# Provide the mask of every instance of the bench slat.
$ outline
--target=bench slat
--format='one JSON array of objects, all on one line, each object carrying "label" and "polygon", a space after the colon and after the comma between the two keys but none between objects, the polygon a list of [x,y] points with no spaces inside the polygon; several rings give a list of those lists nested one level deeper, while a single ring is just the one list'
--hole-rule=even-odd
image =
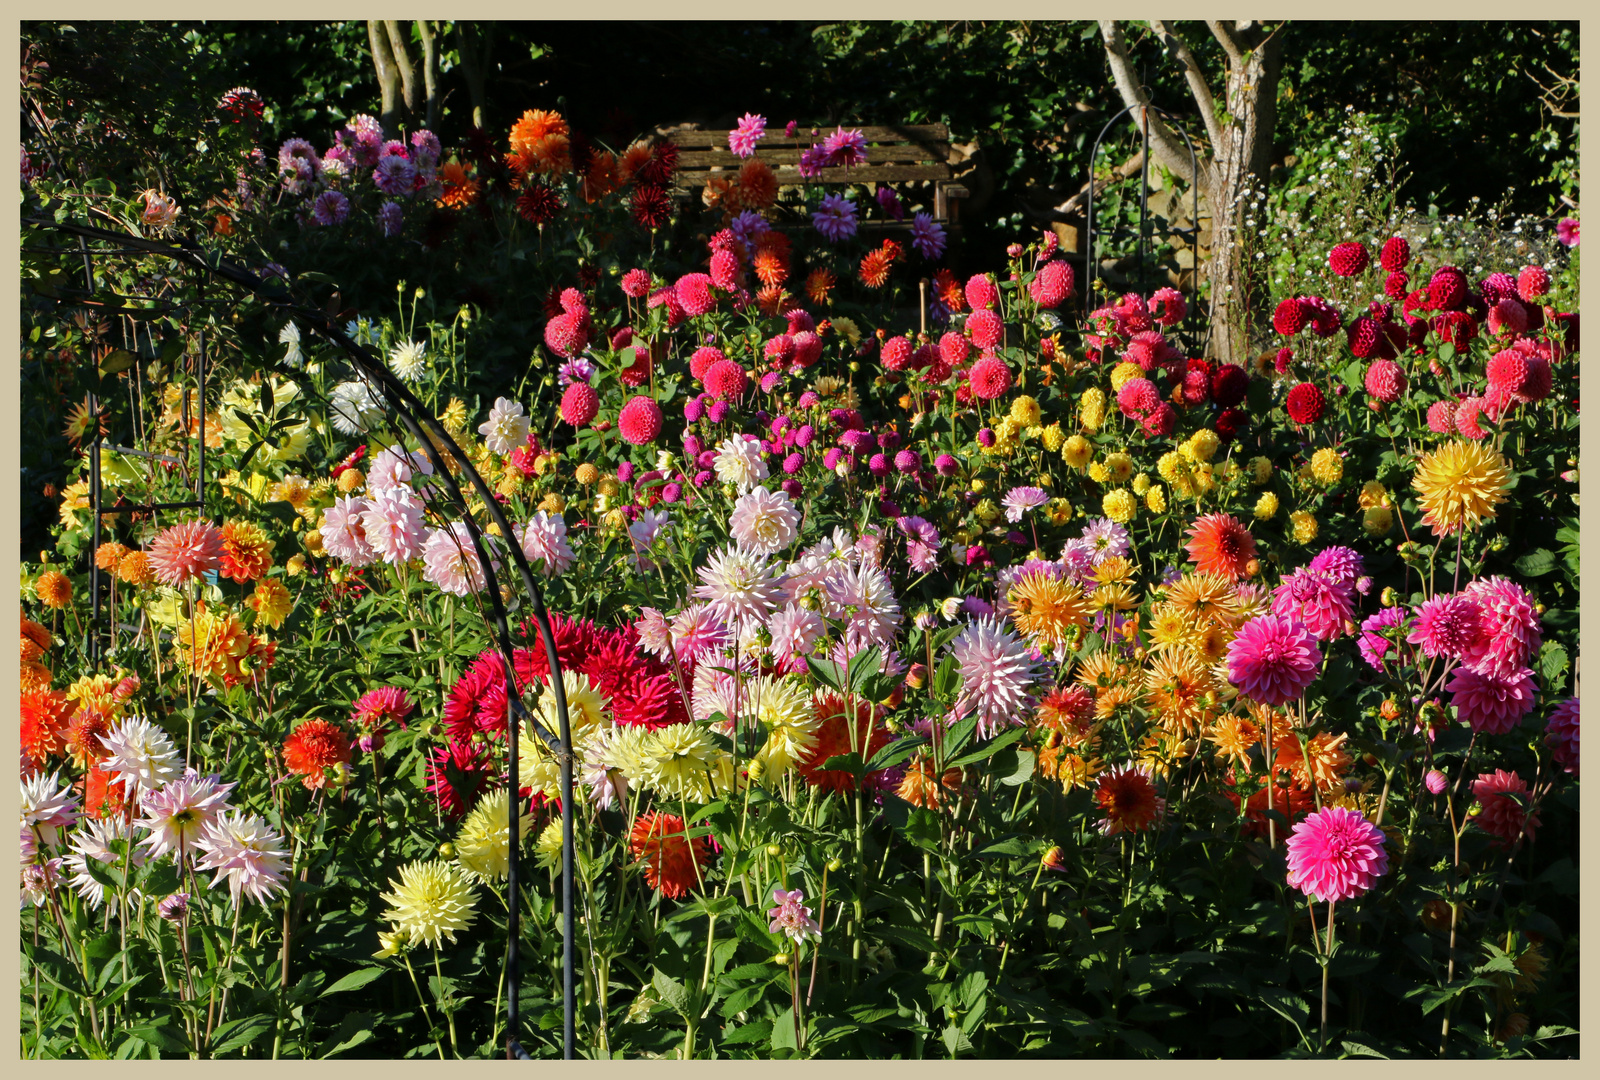
[{"label": "bench slat", "polygon": [[[847,126],[847,130],[860,130],[867,143],[944,142],[949,140],[948,127],[942,123],[922,125],[906,125],[899,127],[874,126],[857,128]],[[683,149],[718,146],[726,148],[729,130],[685,130],[673,132],[668,139]],[[809,129],[793,138],[784,137],[781,127],[776,129],[769,128],[757,145],[762,149],[781,146],[807,148],[815,142],[819,142],[835,129],[820,129],[816,140],[809,135]]]},{"label": "bench slat", "polygon": [[[926,147],[916,144],[901,144],[893,146],[871,146],[867,148],[867,164],[896,163],[943,163],[948,160],[949,144],[934,144]],[[681,151],[678,160],[679,169],[718,167],[736,170],[746,161],[726,150],[704,151]],[[761,148],[757,156],[772,166],[795,165],[800,161],[803,150],[790,148],[780,149]]]},{"label": "bench slat", "polygon": [[[825,168],[817,179],[808,181],[801,178],[797,170],[788,168],[774,169],[778,186],[800,186],[808,183],[837,184],[856,182],[905,182],[923,180],[949,180],[952,174],[949,165],[888,164],[879,166],[868,165],[849,169],[839,168]],[[729,172],[717,173],[699,171],[679,173],[675,178],[676,184],[687,188],[704,187],[711,178],[734,179],[737,173]]]}]

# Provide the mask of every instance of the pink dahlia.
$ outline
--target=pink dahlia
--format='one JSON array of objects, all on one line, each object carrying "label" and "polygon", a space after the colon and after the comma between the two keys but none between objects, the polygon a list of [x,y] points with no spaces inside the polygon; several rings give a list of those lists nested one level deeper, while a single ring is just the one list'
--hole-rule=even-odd
[{"label": "pink dahlia", "polygon": [[825,137],[822,146],[826,159],[826,165],[834,167],[850,167],[865,164],[868,157],[864,134],[859,130],[846,130],[841,126],[833,133]]},{"label": "pink dahlia", "polygon": [[1454,421],[1455,403],[1448,400],[1440,400],[1433,403],[1429,408],[1427,414],[1427,424],[1430,430],[1437,434],[1446,435],[1454,433],[1456,429]]},{"label": "pink dahlia", "polygon": [[1458,268],[1451,266],[1443,266],[1434,272],[1429,281],[1427,288],[1428,300],[1433,310],[1442,311],[1459,310],[1465,303],[1468,292],[1467,278]]},{"label": "pink dahlia", "polygon": [[1560,220],[1557,225],[1556,229],[1558,240],[1568,248],[1577,247],[1580,241],[1580,222],[1576,219],[1568,217]]},{"label": "pink dahlia", "polygon": [[1042,308],[1056,308],[1072,294],[1074,283],[1074,273],[1070,264],[1059,260],[1053,260],[1044,264],[1038,271],[1029,286],[1030,295]]},{"label": "pink dahlia", "polygon": [[618,416],[618,429],[623,439],[632,445],[645,445],[654,441],[661,432],[663,420],[662,412],[656,401],[646,396],[640,395],[634,397],[623,406]]},{"label": "pink dahlia", "polygon": [[598,396],[594,389],[585,382],[574,382],[564,391],[560,405],[560,414],[563,421],[576,428],[586,426],[597,416],[599,404]]},{"label": "pink dahlia", "polygon": [[581,317],[567,312],[551,319],[545,326],[544,335],[545,344],[553,351],[564,358],[574,358],[587,347],[589,338],[587,322]]},{"label": "pink dahlia", "polygon": [[755,143],[764,136],[767,121],[764,116],[747,113],[739,121],[737,127],[728,134],[729,149],[738,157],[747,158],[755,154]]},{"label": "pink dahlia", "polygon": [[711,290],[712,279],[706,274],[696,272],[687,274],[679,278],[674,287],[674,294],[679,304],[689,316],[699,316],[708,313],[715,305],[715,298]]},{"label": "pink dahlia", "polygon": [[485,583],[484,573],[466,523],[458,521],[445,528],[433,530],[424,545],[424,578],[445,592],[459,596],[480,591]]},{"label": "pink dahlia", "polygon": [[1243,694],[1265,704],[1274,706],[1284,704],[1301,696],[1314,680],[1321,662],[1321,655],[1314,636],[1302,623],[1277,615],[1263,615],[1250,620],[1241,626],[1227,651],[1228,678]]},{"label": "pink dahlia", "polygon": [[1127,416],[1144,416],[1162,404],[1159,394],[1153,382],[1140,376],[1126,381],[1117,394],[1117,402],[1120,410]]},{"label": "pink dahlia", "polygon": [[980,358],[970,369],[969,376],[973,394],[982,400],[993,400],[1004,394],[1012,386],[1012,376],[1006,364],[990,354]]},{"label": "pink dahlia", "polygon": [[704,380],[707,391],[717,398],[728,399],[736,399],[744,393],[748,385],[748,379],[744,370],[736,361],[725,359],[716,362],[707,370]]},{"label": "pink dahlia", "polygon": [[1575,777],[1579,775],[1579,698],[1575,696],[1558,705],[1547,721],[1545,742],[1551,746],[1553,759],[1567,772]]},{"label": "pink dahlia", "polygon": [[1003,336],[1003,323],[999,315],[985,308],[976,310],[967,318],[966,329],[977,348],[986,350],[994,348],[999,344]]},{"label": "pink dahlia", "polygon": [[711,281],[714,286],[725,291],[736,291],[739,287],[740,262],[737,256],[728,250],[718,250],[711,255],[709,264]]},{"label": "pink dahlia", "polygon": [[1473,581],[1462,593],[1478,603],[1483,612],[1485,636],[1462,658],[1468,665],[1487,674],[1509,677],[1518,670],[1528,665],[1542,644],[1541,620],[1530,594],[1518,584],[1503,576],[1497,575]]},{"label": "pink dahlia", "polygon": [[1434,768],[1424,775],[1424,786],[1431,795],[1440,795],[1448,785],[1448,777],[1442,772]]},{"label": "pink dahlia", "polygon": [[650,292],[651,282],[650,274],[642,268],[634,268],[623,274],[621,280],[621,287],[624,294],[632,298],[643,298]]},{"label": "pink dahlia", "polygon": [[148,550],[149,561],[158,581],[169,586],[180,586],[219,567],[223,550],[223,538],[221,533],[210,521],[194,520],[170,527],[158,535],[151,543]]},{"label": "pink dahlia", "polygon": [[1540,821],[1536,815],[1529,815],[1526,806],[1529,787],[1518,774],[1499,770],[1481,775],[1473,782],[1472,789],[1479,811],[1471,819],[1479,828],[1495,837],[1498,846],[1509,846],[1525,835],[1531,842]]},{"label": "pink dahlia", "polygon": [[976,311],[993,307],[998,301],[998,292],[994,283],[987,274],[977,274],[968,279],[964,287],[965,298],[969,307]]},{"label": "pink dahlia", "polygon": [[1443,656],[1458,660],[1481,645],[1486,637],[1482,608],[1471,598],[1462,594],[1437,595],[1418,607],[1415,627],[1406,639],[1411,643],[1420,645],[1424,654],[1431,658]]},{"label": "pink dahlia", "polygon": [[1517,278],[1517,294],[1524,302],[1533,303],[1543,296],[1549,290],[1550,280],[1549,274],[1543,267],[1529,266],[1523,268]]},{"label": "pink dahlia", "polygon": [[1362,896],[1389,870],[1384,833],[1359,812],[1341,807],[1327,806],[1310,814],[1294,827],[1286,845],[1288,870],[1287,883],[1315,900],[1332,903]]},{"label": "pink dahlia", "polygon": [[1170,327],[1182,321],[1187,316],[1187,305],[1181,293],[1176,289],[1169,287],[1162,287],[1153,294],[1148,303],[1149,310],[1155,322],[1163,327]]},{"label": "pink dahlia", "polygon": [[1456,707],[1459,718],[1470,725],[1474,732],[1489,734],[1504,734],[1511,731],[1532,708],[1536,697],[1536,689],[1531,669],[1522,669],[1507,679],[1483,674],[1466,667],[1458,667],[1444,688],[1452,692],[1451,703]]},{"label": "pink dahlia", "polygon": [[886,340],[880,350],[881,363],[887,371],[902,371],[910,366],[913,350],[910,339],[903,335],[899,335]]},{"label": "pink dahlia", "polygon": [[361,567],[371,564],[378,556],[366,540],[363,518],[372,505],[366,498],[342,495],[324,514],[320,532],[325,550],[332,556],[353,567]]},{"label": "pink dahlia", "polygon": [[425,527],[423,523],[424,504],[408,488],[396,486],[380,491],[372,497],[361,517],[361,525],[366,543],[377,556],[392,565],[408,562],[421,554]]},{"label": "pink dahlia", "polygon": [[950,649],[961,677],[961,687],[953,710],[956,719],[977,713],[977,730],[980,738],[990,737],[1002,728],[1022,723],[1033,702],[1028,687],[1039,673],[1025,641],[992,617],[984,617],[968,624],[952,643]]},{"label": "pink dahlia", "polygon": [[361,696],[353,705],[351,716],[352,723],[369,732],[381,731],[392,724],[405,729],[407,719],[416,708],[402,687],[386,686],[371,690]]},{"label": "pink dahlia", "polygon": [[1365,387],[1368,394],[1385,403],[1394,403],[1404,394],[1407,384],[1405,373],[1393,360],[1377,359],[1368,367],[1365,377]]},{"label": "pink dahlia", "polygon": [[1354,620],[1352,585],[1336,580],[1328,574],[1308,568],[1300,568],[1284,578],[1273,594],[1271,606],[1273,614],[1302,623],[1319,641],[1331,641],[1345,633],[1346,626]]}]

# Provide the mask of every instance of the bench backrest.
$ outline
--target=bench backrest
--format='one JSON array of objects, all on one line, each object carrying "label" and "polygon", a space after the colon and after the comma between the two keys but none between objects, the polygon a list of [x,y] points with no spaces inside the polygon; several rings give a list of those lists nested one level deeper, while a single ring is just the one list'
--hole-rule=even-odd
[{"label": "bench backrest", "polygon": [[[952,176],[948,127],[940,124],[867,127],[859,128],[868,144],[866,164],[851,168],[825,168],[816,183],[874,182],[892,183],[922,180],[949,181]],[[744,161],[728,149],[728,130],[680,130],[668,137],[680,150],[676,183],[687,188],[704,187],[711,178],[735,174]],[[797,169],[801,153],[826,136],[826,131],[812,139],[808,132],[786,139],[781,128],[769,131],[756,145],[756,155],[773,168],[779,186],[804,184]]]}]

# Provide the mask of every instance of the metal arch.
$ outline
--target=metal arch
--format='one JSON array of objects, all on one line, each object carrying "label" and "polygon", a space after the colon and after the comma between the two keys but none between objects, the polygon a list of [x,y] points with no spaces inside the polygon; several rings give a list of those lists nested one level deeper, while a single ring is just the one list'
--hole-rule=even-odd
[{"label": "metal arch", "polygon": [[[32,216],[23,223],[87,239],[100,240],[167,257],[226,280],[301,320],[342,350],[365,379],[377,386],[429,459],[450,495],[466,510],[466,500],[434,440],[448,450],[484,503],[484,508],[504,538],[515,536],[493,492],[449,433],[379,359],[353,341],[320,310],[291,303],[282,285],[271,289],[257,275],[224,262],[219,254],[206,252],[189,239],[173,244],[137,238],[68,221]],[[525,706],[515,688],[515,666],[506,614],[495,572],[481,532],[469,512],[464,520],[485,576],[507,680],[509,767],[508,823],[511,837],[518,837],[519,799],[517,785],[520,719],[524,718],[558,758],[561,773],[563,854],[562,879],[563,925],[563,1057],[575,1058],[575,921],[573,901],[574,853],[573,757],[569,715],[555,639],[541,592],[519,543],[506,543],[529,597],[530,607],[544,645],[556,706],[559,734],[552,733]],[[514,840],[509,847],[508,910],[506,1059],[528,1059],[520,1042],[519,966],[520,908],[516,895],[520,845]]]},{"label": "metal arch", "polygon": [[[1126,107],[1114,115],[1102,128],[1092,146],[1088,164],[1089,184],[1086,208],[1086,263],[1084,279],[1084,314],[1092,310],[1092,287],[1100,275],[1100,265],[1095,253],[1095,225],[1094,210],[1096,183],[1094,167],[1102,141],[1118,121],[1137,110],[1142,114],[1139,126],[1141,136],[1140,207],[1136,255],[1142,272],[1149,256],[1146,244],[1146,226],[1148,214],[1148,179],[1150,163],[1148,114],[1153,111],[1168,122],[1168,126],[1183,137],[1191,168],[1191,229],[1173,229],[1180,235],[1189,234],[1194,253],[1198,280],[1198,247],[1200,230],[1198,212],[1199,174],[1194,144],[1183,127],[1175,123],[1171,114],[1153,104]],[[1198,302],[1189,305],[1184,321],[1191,340],[1199,338],[1193,325],[1198,313]]]}]

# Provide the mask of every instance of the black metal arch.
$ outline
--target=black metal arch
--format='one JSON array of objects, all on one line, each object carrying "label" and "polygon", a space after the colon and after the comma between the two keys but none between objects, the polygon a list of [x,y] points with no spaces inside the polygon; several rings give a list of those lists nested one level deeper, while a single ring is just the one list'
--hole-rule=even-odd
[{"label": "black metal arch", "polygon": [[[1150,156],[1149,113],[1156,112],[1183,138],[1189,157],[1191,172],[1191,229],[1173,229],[1180,235],[1188,235],[1196,263],[1196,281],[1198,281],[1199,239],[1198,195],[1199,191],[1198,163],[1193,143],[1182,126],[1175,123],[1172,115],[1155,105],[1128,106],[1115,114],[1102,128],[1092,146],[1088,164],[1089,184],[1086,208],[1086,271],[1084,277],[1084,314],[1092,310],[1092,288],[1100,273],[1100,265],[1095,253],[1095,189],[1094,165],[1102,142],[1115,125],[1124,117],[1138,111],[1142,153],[1139,177],[1139,222],[1136,251],[1141,274],[1149,260],[1147,229]],[[1199,340],[1193,326],[1198,314],[1198,293],[1195,304],[1189,304],[1184,322],[1192,346]]]},{"label": "black metal arch", "polygon": [[[204,274],[217,276],[301,321],[340,349],[369,384],[376,387],[427,456],[446,491],[460,507],[485,579],[507,682],[509,766],[508,822],[510,831],[508,888],[507,1003],[506,1059],[530,1058],[520,1043],[519,963],[520,907],[517,890],[520,855],[518,773],[520,720],[525,719],[560,762],[562,832],[563,976],[563,1057],[575,1058],[575,970],[573,753],[569,717],[555,638],[541,591],[493,491],[445,428],[380,359],[355,342],[321,310],[292,302],[285,285],[268,282],[183,238],[176,243],[161,242],[40,215],[25,217],[23,224],[75,236],[81,241],[98,240],[173,259]],[[555,700],[559,733],[552,733],[526,706],[515,686],[515,666],[508,622],[497,578],[482,535],[460,487],[445,464],[441,444],[465,474],[506,544],[528,596],[530,607],[544,645]],[[98,473],[98,455],[90,467]]]}]

